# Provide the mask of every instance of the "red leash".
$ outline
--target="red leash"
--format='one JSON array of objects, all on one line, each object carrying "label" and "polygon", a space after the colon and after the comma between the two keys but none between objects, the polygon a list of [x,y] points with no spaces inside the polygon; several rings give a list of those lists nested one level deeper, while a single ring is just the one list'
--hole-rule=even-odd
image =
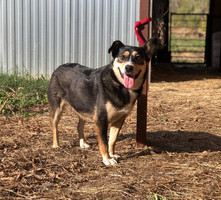
[{"label": "red leash", "polygon": [[140,21],[136,21],[135,24],[135,28],[134,26],[135,33],[139,42],[143,45],[145,44],[146,40],[143,35],[141,31],[142,30],[144,29],[144,25],[148,24],[151,20],[152,22],[152,18],[150,17],[147,18]]}]

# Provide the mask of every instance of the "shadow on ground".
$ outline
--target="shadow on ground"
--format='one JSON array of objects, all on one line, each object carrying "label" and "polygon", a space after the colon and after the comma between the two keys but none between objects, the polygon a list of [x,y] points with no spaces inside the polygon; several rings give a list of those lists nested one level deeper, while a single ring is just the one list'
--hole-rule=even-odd
[{"label": "shadow on ground", "polygon": [[199,65],[175,65],[171,63],[158,63],[157,65],[153,65],[152,67],[151,80],[153,82],[159,82],[163,81],[168,82],[172,82],[189,81],[194,80],[213,79],[220,79],[221,77],[221,72],[212,70],[209,68],[205,66]]},{"label": "shadow on ground", "polygon": [[[197,152],[211,151],[209,152],[217,151],[221,151],[221,137],[209,133],[203,132],[197,132],[177,131],[159,131],[155,132],[148,132],[147,135],[147,146],[151,147],[153,151],[157,153],[168,152],[175,152],[179,153],[184,152],[190,153]],[[120,141],[124,140],[128,138],[135,138],[135,134],[123,134],[119,136],[118,141]]]}]

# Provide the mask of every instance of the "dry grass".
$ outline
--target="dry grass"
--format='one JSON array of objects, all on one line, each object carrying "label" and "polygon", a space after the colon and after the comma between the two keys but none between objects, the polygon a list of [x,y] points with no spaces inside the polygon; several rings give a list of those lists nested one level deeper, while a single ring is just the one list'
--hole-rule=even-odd
[{"label": "dry grass", "polygon": [[[221,100],[220,96],[221,86],[220,76],[211,76],[186,74],[168,73],[162,77],[168,82],[156,82],[151,84],[149,95],[147,135],[149,148],[145,149],[136,149],[135,144],[136,118],[135,109],[126,121],[116,147],[122,158],[117,166],[106,167],[102,164],[92,123],[88,123],[86,127],[86,133],[88,141],[92,146],[90,150],[83,150],[79,148],[76,130],[77,117],[67,110],[60,124],[61,138],[61,148],[55,150],[51,148],[52,138],[47,106],[40,108],[43,115],[27,118],[14,117],[10,118],[0,117],[0,199],[7,199],[137,199],[192,199],[221,199]],[[155,80],[163,80],[159,75],[155,75]]]}]

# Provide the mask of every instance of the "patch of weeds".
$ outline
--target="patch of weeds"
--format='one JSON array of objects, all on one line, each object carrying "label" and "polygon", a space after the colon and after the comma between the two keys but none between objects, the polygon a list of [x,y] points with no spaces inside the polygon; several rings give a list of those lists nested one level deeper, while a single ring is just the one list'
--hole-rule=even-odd
[{"label": "patch of weeds", "polygon": [[0,114],[8,116],[9,115],[14,115],[18,114],[26,117],[30,116],[30,112],[29,111],[31,107],[38,105],[45,104],[48,102],[47,97],[47,89],[49,81],[43,77],[36,79],[29,76],[28,75],[24,76],[18,76],[16,73],[12,75],[0,74]]},{"label": "patch of weeds", "polygon": [[153,194],[146,197],[148,198],[146,199],[151,200],[168,200],[168,199],[161,196],[162,195],[154,194]]},{"label": "patch of weeds", "polygon": [[161,121],[165,123],[169,121],[168,117],[167,119],[165,115],[166,114],[161,114],[162,118]]}]

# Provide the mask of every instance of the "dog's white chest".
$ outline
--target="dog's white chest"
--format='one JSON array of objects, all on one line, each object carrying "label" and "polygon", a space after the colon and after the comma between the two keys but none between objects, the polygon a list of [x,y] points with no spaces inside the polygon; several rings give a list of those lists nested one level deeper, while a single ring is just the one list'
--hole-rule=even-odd
[{"label": "dog's white chest", "polygon": [[118,120],[119,119],[123,117],[128,115],[130,113],[134,106],[134,101],[135,101],[137,97],[137,93],[133,92],[130,92],[130,103],[128,104],[122,108],[116,108],[109,100],[106,104],[106,108],[107,112],[108,121],[111,123]]}]

